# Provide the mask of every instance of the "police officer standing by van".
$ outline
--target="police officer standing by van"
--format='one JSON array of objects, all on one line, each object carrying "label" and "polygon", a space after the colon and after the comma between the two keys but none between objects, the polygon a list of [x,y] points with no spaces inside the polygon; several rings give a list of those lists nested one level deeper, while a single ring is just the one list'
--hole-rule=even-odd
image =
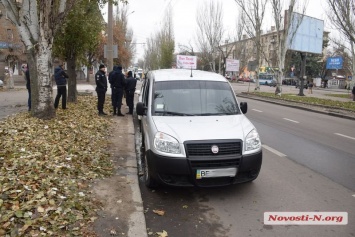
[{"label": "police officer standing by van", "polygon": [[96,90],[98,98],[98,103],[97,105],[98,113],[100,116],[104,115],[108,115],[103,111],[105,100],[105,96],[107,89],[107,82],[106,73],[105,69],[106,69],[105,65],[101,64],[97,73],[95,74]]},{"label": "police officer standing by van", "polygon": [[129,71],[128,73],[128,77],[126,80],[126,102],[129,108],[129,112],[126,114],[133,114],[134,104],[134,95],[136,87],[137,80],[136,79],[132,77],[132,71]]},{"label": "police officer standing by van", "polygon": [[125,78],[122,72],[122,66],[117,66],[116,69],[112,75],[111,73],[110,82],[112,90],[112,101],[113,111],[113,115],[122,116],[124,116],[121,112],[122,99],[125,86]]}]

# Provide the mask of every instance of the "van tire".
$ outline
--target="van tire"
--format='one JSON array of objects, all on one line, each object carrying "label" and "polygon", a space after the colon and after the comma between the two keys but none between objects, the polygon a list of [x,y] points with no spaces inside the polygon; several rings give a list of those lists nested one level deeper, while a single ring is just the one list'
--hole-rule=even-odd
[{"label": "van tire", "polygon": [[151,176],[150,169],[148,163],[146,154],[144,152],[144,179],[146,187],[150,188],[154,188],[158,186],[156,180]]}]

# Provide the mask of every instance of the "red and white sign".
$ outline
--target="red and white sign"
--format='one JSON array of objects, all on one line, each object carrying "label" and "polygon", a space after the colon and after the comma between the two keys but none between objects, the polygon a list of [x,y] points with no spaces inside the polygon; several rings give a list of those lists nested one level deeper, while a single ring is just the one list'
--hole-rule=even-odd
[{"label": "red and white sign", "polygon": [[239,60],[233,59],[226,59],[226,71],[231,72],[235,72],[239,71]]},{"label": "red and white sign", "polygon": [[177,68],[190,69],[196,69],[197,67],[197,58],[196,56],[178,55],[177,56],[177,62],[176,64]]}]

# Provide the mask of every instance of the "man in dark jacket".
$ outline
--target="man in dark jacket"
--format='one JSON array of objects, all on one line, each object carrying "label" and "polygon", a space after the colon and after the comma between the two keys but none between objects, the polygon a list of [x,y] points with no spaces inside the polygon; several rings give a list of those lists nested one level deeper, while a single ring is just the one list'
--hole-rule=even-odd
[{"label": "man in dark jacket", "polygon": [[125,86],[125,80],[124,76],[122,72],[122,66],[117,66],[116,69],[112,74],[110,80],[111,78],[110,85],[111,83],[112,93],[112,98],[113,114],[119,116],[124,116],[121,112],[122,99]]},{"label": "man in dark jacket", "polygon": [[28,91],[29,96],[28,97],[28,111],[32,110],[31,109],[31,94],[30,79],[29,67],[27,63],[25,74],[26,84],[26,88]]},{"label": "man in dark jacket", "polygon": [[[111,101],[112,105],[114,108],[115,109],[115,106],[113,106],[115,103],[113,93],[112,82],[113,84],[113,74],[116,73],[117,69],[117,68],[116,64],[114,67],[113,65],[113,70],[109,73],[108,78],[108,82],[110,83],[111,91]],[[114,110],[113,116],[114,115],[116,115],[116,111]]]},{"label": "man in dark jacket", "polygon": [[132,71],[129,71],[128,73],[128,77],[126,80],[126,102],[129,108],[129,112],[126,114],[133,114],[134,102],[134,95],[136,87],[137,80],[136,79],[132,77]]},{"label": "man in dark jacket", "polygon": [[55,99],[54,105],[55,109],[57,109],[59,104],[60,97],[62,97],[62,109],[66,109],[67,90],[67,86],[66,88],[67,82],[67,78],[69,78],[69,77],[63,69],[63,65],[62,64],[55,68],[54,77],[56,82],[57,88],[57,95]]},{"label": "man in dark jacket", "polygon": [[98,98],[98,103],[97,105],[98,113],[100,116],[104,115],[108,115],[103,111],[105,100],[105,96],[107,89],[107,82],[106,73],[105,69],[106,69],[105,65],[101,64],[99,67],[99,71],[95,74],[96,88],[96,90]]}]

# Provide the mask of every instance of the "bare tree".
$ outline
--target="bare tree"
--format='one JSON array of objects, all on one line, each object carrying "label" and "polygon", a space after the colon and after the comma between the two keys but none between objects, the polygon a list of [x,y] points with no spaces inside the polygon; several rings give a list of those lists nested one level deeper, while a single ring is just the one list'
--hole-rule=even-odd
[{"label": "bare tree", "polygon": [[[245,29],[250,38],[252,38],[254,43],[255,49],[256,49],[254,58],[256,62],[256,74],[259,75],[259,66],[261,53],[262,49],[261,42],[261,29],[265,13],[265,7],[269,0],[234,0],[239,6],[245,14],[245,18],[243,18],[243,24],[245,25]],[[255,90],[260,90],[260,86],[258,77],[257,75],[256,86]]]},{"label": "bare tree", "polygon": [[352,60],[351,65],[351,70],[353,77],[355,74],[355,44],[354,46],[355,38],[355,4],[353,0],[341,0],[343,1],[335,0],[327,0],[327,3],[330,9],[327,14],[329,21],[340,33],[345,39],[345,41],[351,55]]},{"label": "bare tree", "polygon": [[[231,39],[233,40],[226,39],[224,45],[218,45],[217,48],[219,52],[220,61],[220,63],[222,59],[223,66],[219,65],[219,73],[223,75],[227,74],[226,73],[226,61],[227,59],[230,55],[235,47],[235,40]],[[232,41],[232,43],[227,43],[230,41]]]},{"label": "bare tree", "polygon": [[160,45],[160,67],[163,68],[171,68],[174,60],[173,56],[175,47],[173,22],[172,18],[173,14],[171,5],[170,4],[166,11],[164,18],[164,23],[159,35],[161,44]]},{"label": "bare tree", "polygon": [[173,32],[172,9],[169,5],[164,16],[163,25],[159,32],[151,36],[147,41],[147,46],[145,52],[144,59],[145,57],[146,67],[150,70],[165,68],[171,68],[173,61],[174,46],[175,44]]},{"label": "bare tree", "polygon": [[[290,0],[288,9],[285,14],[286,21],[284,20],[282,12],[282,7],[284,3],[284,0],[270,0],[271,2],[275,24],[276,32],[277,32],[276,37],[276,43],[277,47],[276,60],[278,66],[277,77],[277,84],[276,88],[275,93],[281,95],[282,91],[282,80],[284,79],[285,63],[286,54],[289,46],[292,42],[296,32],[303,19],[303,13],[305,12],[307,1],[304,4],[302,8],[302,13],[295,24],[292,28],[290,26],[293,21],[294,11],[295,5],[297,4],[297,0]],[[284,21],[285,25],[282,25]]]},{"label": "bare tree", "polygon": [[235,44],[235,55],[236,55],[238,60],[239,60],[240,65],[239,70],[239,76],[243,70],[247,67],[247,51],[245,50],[246,46],[246,39],[243,39],[243,35],[245,31],[245,26],[243,22],[244,17],[245,19],[245,14],[241,8],[239,8],[239,12],[238,17],[236,23],[236,42],[240,42]]},{"label": "bare tree", "polygon": [[198,28],[196,37],[196,43],[201,53],[202,60],[206,63],[212,63],[212,70],[216,72],[216,65],[215,67],[216,59],[216,53],[220,45],[225,31],[223,24],[223,17],[222,13],[223,11],[221,3],[210,0],[209,2],[205,2],[202,6],[198,8],[196,19]]}]

